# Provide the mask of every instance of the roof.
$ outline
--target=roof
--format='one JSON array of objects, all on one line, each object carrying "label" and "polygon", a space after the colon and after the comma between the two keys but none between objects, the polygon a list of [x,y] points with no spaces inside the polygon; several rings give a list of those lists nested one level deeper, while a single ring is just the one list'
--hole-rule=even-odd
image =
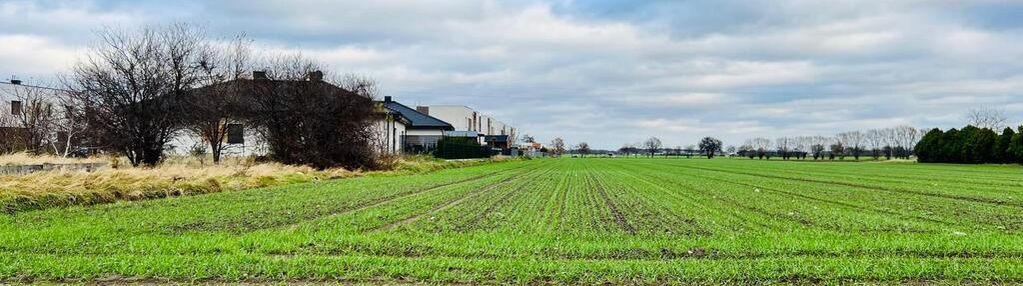
[{"label": "roof", "polygon": [[403,117],[405,117],[411,123],[405,128],[410,129],[438,129],[447,131],[454,130],[454,127],[448,123],[423,113],[394,101],[385,100],[381,102],[385,108],[398,113]]}]

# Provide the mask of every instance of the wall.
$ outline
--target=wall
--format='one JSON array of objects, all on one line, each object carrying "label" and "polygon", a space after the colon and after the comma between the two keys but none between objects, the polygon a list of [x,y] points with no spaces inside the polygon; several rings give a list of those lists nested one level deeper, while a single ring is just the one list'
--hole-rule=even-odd
[{"label": "wall", "polygon": [[400,154],[403,150],[405,136],[407,133],[406,127],[401,121],[396,121],[392,118],[387,118],[378,120],[373,124],[373,134],[377,137],[374,141],[376,145],[374,149],[390,154]]}]

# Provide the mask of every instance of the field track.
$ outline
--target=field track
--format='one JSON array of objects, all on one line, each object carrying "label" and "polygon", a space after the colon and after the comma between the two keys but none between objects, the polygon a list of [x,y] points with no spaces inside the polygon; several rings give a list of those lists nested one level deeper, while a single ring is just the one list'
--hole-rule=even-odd
[{"label": "field track", "polygon": [[25,212],[0,217],[0,282],[28,281],[283,282],[347,281],[351,282],[564,283],[615,283],[646,284],[701,282],[802,282],[853,281],[888,282],[1023,282],[1023,168],[1016,166],[979,166],[868,162],[796,162],[723,159],[565,158],[506,162],[402,177],[368,177],[208,195]]}]

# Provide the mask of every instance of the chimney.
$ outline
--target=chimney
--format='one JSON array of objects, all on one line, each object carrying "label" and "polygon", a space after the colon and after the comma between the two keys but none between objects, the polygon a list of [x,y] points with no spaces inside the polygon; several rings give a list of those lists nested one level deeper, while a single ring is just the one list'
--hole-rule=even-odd
[{"label": "chimney", "polygon": [[22,80],[12,79],[11,78],[10,83],[16,85],[20,85],[22,84]]},{"label": "chimney", "polygon": [[253,71],[252,74],[254,80],[266,80],[268,79],[266,71]]},{"label": "chimney", "polygon": [[427,106],[417,106],[416,109],[419,112],[424,114],[429,115],[429,107]]},{"label": "chimney", "polygon": [[309,81],[322,81],[323,79],[323,73],[324,72],[316,70],[318,71],[313,71],[308,73],[308,77]]},{"label": "chimney", "polygon": [[392,97],[390,96],[385,96],[384,98],[384,102],[390,102],[392,101]]}]

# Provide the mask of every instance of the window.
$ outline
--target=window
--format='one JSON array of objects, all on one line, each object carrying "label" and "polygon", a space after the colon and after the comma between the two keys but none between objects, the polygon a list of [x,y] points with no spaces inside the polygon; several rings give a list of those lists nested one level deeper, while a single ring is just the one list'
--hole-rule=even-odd
[{"label": "window", "polygon": [[22,112],[22,102],[20,101],[11,101],[11,114],[14,115],[20,115]]},{"label": "window", "polygon": [[227,124],[227,144],[244,144],[244,132],[242,124]]}]

